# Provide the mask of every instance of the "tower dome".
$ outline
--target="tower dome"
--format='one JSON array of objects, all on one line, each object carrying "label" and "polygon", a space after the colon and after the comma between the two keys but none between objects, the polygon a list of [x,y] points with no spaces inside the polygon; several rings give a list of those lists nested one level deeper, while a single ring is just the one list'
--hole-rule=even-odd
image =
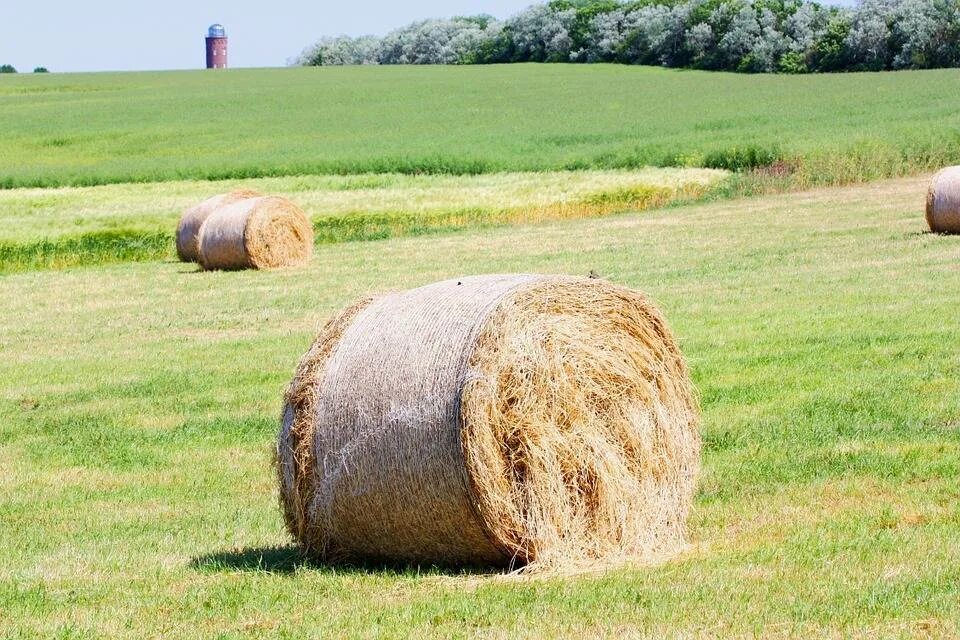
[{"label": "tower dome", "polygon": [[209,69],[223,69],[227,68],[228,53],[228,40],[225,29],[222,24],[216,23],[208,27],[208,32],[205,39],[206,45],[206,67]]}]

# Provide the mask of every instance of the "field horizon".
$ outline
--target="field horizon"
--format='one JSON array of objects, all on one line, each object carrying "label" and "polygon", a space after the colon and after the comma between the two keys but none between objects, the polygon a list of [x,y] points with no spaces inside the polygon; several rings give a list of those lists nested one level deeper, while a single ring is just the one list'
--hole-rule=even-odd
[{"label": "field horizon", "polygon": [[794,175],[796,185],[839,184],[921,172],[960,160],[960,118],[944,86],[960,78],[958,69],[792,76],[751,75],[616,65],[518,64],[465,67],[341,67],[73,74],[19,74],[0,78],[0,119],[18,124],[0,142],[0,188],[73,186],[194,179],[219,180],[304,175],[375,173],[456,174],[665,166],[747,169],[769,167]]}]

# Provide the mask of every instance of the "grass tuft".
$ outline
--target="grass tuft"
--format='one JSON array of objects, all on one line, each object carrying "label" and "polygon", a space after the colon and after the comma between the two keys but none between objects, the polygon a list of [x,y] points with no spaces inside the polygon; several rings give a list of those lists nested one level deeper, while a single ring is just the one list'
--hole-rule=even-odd
[{"label": "grass tuft", "polygon": [[87,232],[75,237],[64,237],[25,243],[0,242],[0,272],[14,272],[38,269],[59,269],[73,266],[156,260],[171,258],[174,254],[173,235],[166,233],[151,233],[129,230]]}]

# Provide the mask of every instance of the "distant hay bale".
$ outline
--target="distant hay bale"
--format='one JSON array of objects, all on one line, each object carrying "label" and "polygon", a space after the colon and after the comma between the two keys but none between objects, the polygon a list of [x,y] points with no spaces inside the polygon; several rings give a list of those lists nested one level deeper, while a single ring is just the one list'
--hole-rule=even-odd
[{"label": "distant hay bale", "polygon": [[699,465],[699,411],[685,361],[660,312],[641,293],[599,280],[558,276],[502,275],[469,277],[359,301],[329,321],[301,361],[288,392],[276,451],[282,508],[289,531],[308,552],[326,562],[368,560],[549,569],[568,569],[627,560],[651,561],[681,550]]},{"label": "distant hay bale", "polygon": [[313,254],[313,230],[309,219],[301,209],[285,198],[267,196],[246,199],[221,208],[212,213],[202,225],[199,234],[199,260],[204,269],[241,269],[248,268],[265,269],[294,266],[307,262]]},{"label": "distant hay bale", "polygon": [[200,228],[205,220],[215,211],[220,208],[243,200],[260,196],[261,194],[252,190],[241,189],[211,197],[184,212],[178,224],[176,235],[176,247],[178,255],[181,261],[190,262],[199,262],[198,236]]},{"label": "distant hay bale", "polygon": [[960,166],[951,166],[940,171],[933,179],[928,189],[926,205],[926,219],[931,230],[938,233],[960,233]]}]

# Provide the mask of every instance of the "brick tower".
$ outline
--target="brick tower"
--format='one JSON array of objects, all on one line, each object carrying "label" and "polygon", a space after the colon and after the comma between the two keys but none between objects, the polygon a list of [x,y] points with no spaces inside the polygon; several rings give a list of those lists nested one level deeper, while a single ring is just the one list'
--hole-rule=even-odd
[{"label": "brick tower", "polygon": [[206,39],[206,69],[227,69],[228,55],[227,49],[228,45],[228,39],[223,26],[219,24],[214,24],[209,27]]}]

